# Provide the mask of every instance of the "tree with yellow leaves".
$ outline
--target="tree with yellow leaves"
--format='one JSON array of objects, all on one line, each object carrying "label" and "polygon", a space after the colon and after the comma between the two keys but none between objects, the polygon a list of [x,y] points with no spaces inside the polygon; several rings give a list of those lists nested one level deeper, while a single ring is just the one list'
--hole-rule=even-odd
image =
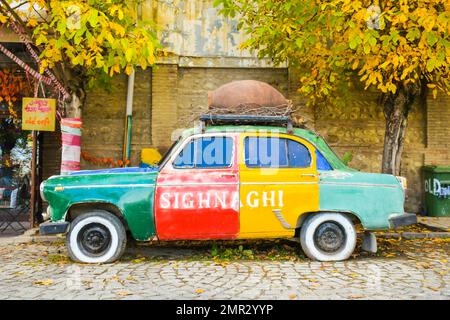
[{"label": "tree with yellow leaves", "polygon": [[429,89],[434,97],[440,92],[450,96],[450,2],[446,0],[307,0],[300,1],[288,0],[215,0],[215,6],[221,5],[221,13],[228,17],[239,16],[240,22],[239,27],[244,29],[249,36],[243,47],[257,50],[260,57],[270,56],[275,63],[288,62],[289,66],[300,69],[299,91],[309,97],[311,102],[333,96],[339,88],[345,87],[353,77],[358,77],[366,89],[371,88],[378,90],[386,121],[382,171],[388,173],[399,174],[401,157],[408,115],[414,101]]},{"label": "tree with yellow leaves", "polygon": [[39,73],[55,78],[53,82],[61,84],[66,95],[65,108],[68,117],[78,117],[81,113],[81,107],[84,103],[87,89],[97,84],[104,83],[113,75],[123,72],[129,75],[137,65],[144,69],[148,66],[154,64],[158,42],[151,22],[137,19],[137,0],[90,0],[68,1],[44,0],[0,0],[0,27],[7,27],[21,34],[22,38],[38,56]]}]

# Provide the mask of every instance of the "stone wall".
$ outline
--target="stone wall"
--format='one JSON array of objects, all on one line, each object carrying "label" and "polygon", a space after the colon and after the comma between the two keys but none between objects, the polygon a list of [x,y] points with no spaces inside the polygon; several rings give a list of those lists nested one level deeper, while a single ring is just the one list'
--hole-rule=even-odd
[{"label": "stone wall", "polygon": [[[140,149],[148,147],[157,147],[162,153],[172,144],[171,135],[176,129],[192,126],[192,120],[207,108],[207,92],[233,80],[253,79],[267,82],[288,96],[288,70],[283,68],[197,68],[179,67],[175,64],[158,65],[153,71],[137,71],[136,76],[133,109],[133,122],[131,160],[131,165],[139,165]],[[112,83],[113,91],[96,90],[89,93],[83,113],[83,125],[82,150],[88,152],[90,156],[118,159],[122,158],[127,80],[125,76],[117,76]],[[82,160],[82,169],[89,169],[98,167]]]},{"label": "stone wall", "polygon": [[224,84],[234,80],[252,79],[266,82],[280,90],[283,94],[287,95],[288,87],[288,76],[287,69],[265,68],[198,68],[180,67],[172,64],[170,65],[159,65],[154,72],[152,90],[153,97],[152,114],[152,141],[154,146],[158,148],[163,152],[171,145],[171,133],[178,129],[192,126],[194,118],[207,110],[207,92],[215,89]]},{"label": "stone wall", "polygon": [[[111,87],[111,92],[100,89],[89,92],[83,112],[82,150],[95,157],[110,158],[117,160],[122,159],[125,119],[127,83],[127,77],[123,75],[114,78]],[[151,110],[151,84],[152,70],[137,70],[135,79],[133,109],[132,132],[131,161],[136,166],[139,162],[141,149],[152,146],[151,133],[151,121],[152,117]],[[90,169],[99,167],[83,160],[81,164],[83,169]]]}]

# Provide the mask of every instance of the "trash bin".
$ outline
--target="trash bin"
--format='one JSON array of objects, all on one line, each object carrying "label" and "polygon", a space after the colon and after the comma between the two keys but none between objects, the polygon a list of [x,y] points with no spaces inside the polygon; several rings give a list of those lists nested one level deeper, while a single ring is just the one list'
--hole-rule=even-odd
[{"label": "trash bin", "polygon": [[450,166],[423,166],[424,178],[425,204],[425,211],[426,215],[435,217],[450,216]]}]

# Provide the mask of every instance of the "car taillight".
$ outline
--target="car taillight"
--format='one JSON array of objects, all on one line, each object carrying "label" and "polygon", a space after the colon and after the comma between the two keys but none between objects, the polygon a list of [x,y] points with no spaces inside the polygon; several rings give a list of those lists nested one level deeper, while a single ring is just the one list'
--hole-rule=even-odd
[{"label": "car taillight", "polygon": [[407,179],[405,177],[397,176],[396,177],[397,179],[401,185],[404,190],[408,189],[407,188]]}]

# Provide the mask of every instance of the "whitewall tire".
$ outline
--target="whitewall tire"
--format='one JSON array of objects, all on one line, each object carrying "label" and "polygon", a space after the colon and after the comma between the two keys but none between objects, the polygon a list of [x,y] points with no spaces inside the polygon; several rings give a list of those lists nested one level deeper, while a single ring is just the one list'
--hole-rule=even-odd
[{"label": "whitewall tire", "polygon": [[350,218],[344,214],[327,212],[328,213],[319,213],[310,215],[301,227],[300,232],[300,240],[301,246],[305,254],[311,259],[321,261],[339,261],[348,259],[355,249],[357,236],[354,225]]},{"label": "whitewall tire", "polygon": [[125,250],[126,244],[126,231],[121,221],[114,214],[101,210],[94,210],[76,217],[71,223],[70,229],[66,237],[66,245],[71,259],[77,262],[88,263],[110,263],[119,259]]}]

